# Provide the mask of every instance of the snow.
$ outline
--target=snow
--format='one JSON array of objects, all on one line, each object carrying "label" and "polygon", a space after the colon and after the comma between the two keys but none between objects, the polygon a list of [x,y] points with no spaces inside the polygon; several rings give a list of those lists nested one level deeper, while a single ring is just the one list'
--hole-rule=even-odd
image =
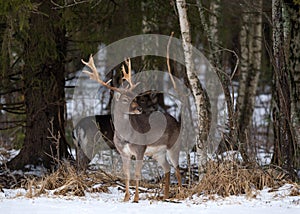
[{"label": "snow", "polygon": [[8,150],[4,148],[0,147],[0,165],[1,165],[12,159],[14,157],[20,152],[20,150],[16,150],[14,149]]},{"label": "snow", "polygon": [[[29,198],[25,189],[3,189],[0,192],[0,213],[10,214],[11,213],[16,214],[20,213],[24,214],[41,213],[58,213],[82,213],[86,214],[93,213],[141,213],[145,214],[150,213],[190,213],[221,213],[225,214],[228,213],[232,214],[239,213],[270,213],[274,214],[279,213],[300,213],[300,201],[299,186],[287,184],[275,190],[267,188],[260,191],[256,190],[252,194],[256,196],[250,198],[245,195],[236,196],[232,196],[224,198],[217,195],[212,195],[208,196],[204,195],[194,195],[190,198],[183,200],[172,199],[167,202],[159,201],[148,197],[150,193],[140,193],[140,199],[139,203],[123,202],[124,192],[119,186],[109,187],[109,193],[94,193],[86,192],[84,197],[54,195],[55,190],[49,191],[38,197]],[[230,152],[222,155],[230,160],[240,158],[240,154],[234,152]],[[43,172],[43,169],[37,168],[30,168],[30,173],[36,175]],[[291,196],[292,190],[298,188],[298,196]],[[186,160],[181,152],[181,164],[184,165]],[[195,161],[194,154],[191,152],[191,162]],[[268,161],[269,157],[264,155],[260,158]],[[132,199],[134,191],[131,191]],[[14,150],[13,155],[18,153]],[[21,172],[13,172],[16,173],[23,173]]]},{"label": "snow", "polygon": [[275,191],[271,191],[267,188],[261,191],[257,191],[255,198],[248,198],[245,196],[233,196],[225,198],[214,196],[194,196],[185,200],[165,202],[147,199],[145,194],[141,194],[141,199],[139,203],[126,202],[122,202],[124,193],[116,187],[109,188],[109,193],[87,193],[85,197],[65,196],[45,195],[33,198],[26,198],[26,192],[22,189],[12,190],[4,189],[0,196],[0,213],[20,213],[24,214],[31,213],[82,213],[86,214],[91,213],[141,213],[145,214],[150,213],[222,213],[224,214],[229,213],[233,214],[238,213],[287,213],[291,214],[300,212],[300,196],[290,196],[291,189],[295,187],[291,184],[287,184]]}]

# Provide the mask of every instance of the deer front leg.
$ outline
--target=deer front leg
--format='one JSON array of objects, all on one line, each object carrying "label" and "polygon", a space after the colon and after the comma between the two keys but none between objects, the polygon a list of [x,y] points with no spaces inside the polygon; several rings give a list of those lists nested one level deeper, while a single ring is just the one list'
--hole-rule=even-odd
[{"label": "deer front leg", "polygon": [[139,180],[136,180],[136,183],[135,194],[133,202],[138,203],[139,201],[139,188],[138,190],[139,184]]},{"label": "deer front leg", "polygon": [[123,172],[125,176],[125,188],[126,186],[125,193],[124,202],[125,202],[129,201],[130,197],[129,189],[130,175],[130,159],[126,157],[122,157],[123,167]]},{"label": "deer front leg", "polygon": [[165,173],[165,182],[164,195],[163,200],[165,200],[169,198],[169,193],[170,179],[170,171],[169,171]]},{"label": "deer front leg", "polygon": [[123,201],[125,202],[129,201],[130,197],[129,188],[129,180],[130,179],[126,178],[125,183],[126,187],[124,199]]},{"label": "deer front leg", "polygon": [[135,172],[136,186],[135,190],[135,194],[133,202],[134,202],[138,203],[139,199],[139,181],[141,178],[141,170],[143,162],[142,160],[136,160]]}]

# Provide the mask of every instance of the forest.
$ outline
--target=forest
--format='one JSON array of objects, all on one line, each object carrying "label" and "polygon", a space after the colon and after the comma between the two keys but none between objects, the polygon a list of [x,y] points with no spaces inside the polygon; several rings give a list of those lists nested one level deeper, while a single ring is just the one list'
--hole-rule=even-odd
[{"label": "forest", "polygon": [[[103,191],[110,186],[126,182],[122,188],[126,193],[128,176],[124,166],[126,161],[118,145],[118,133],[127,125],[114,114],[116,94],[120,92],[122,96],[132,89],[143,90],[130,98],[133,104],[141,105],[143,111],[158,112],[166,117],[163,136],[168,135],[167,142],[177,133],[181,148],[179,158],[167,157],[176,170],[171,170],[170,197],[175,194],[174,183],[182,184],[184,190],[177,194],[178,198],[186,198],[193,194],[202,192],[224,196],[248,193],[253,186],[257,189],[287,183],[299,184],[300,170],[300,0],[166,0],[137,0],[0,0],[0,190],[21,187],[29,189],[33,186],[38,189],[43,182],[43,189],[57,189],[60,195],[73,190],[75,195],[84,195],[85,191]],[[141,183],[157,189],[165,176],[165,196],[169,185],[170,170],[165,170],[163,162],[158,170],[155,161],[145,155]],[[158,131],[163,124],[159,118],[129,116],[136,132],[151,129]],[[68,180],[71,174],[75,182],[67,188],[62,188],[62,180]],[[125,153],[127,158],[136,161],[135,166],[139,168],[139,156]],[[96,190],[90,190],[91,181],[104,184]],[[43,173],[39,175],[24,173],[41,168]],[[135,136],[124,139],[122,134],[120,141],[130,144]],[[93,66],[89,55],[93,55],[97,69],[94,74]],[[138,84],[131,83],[131,69],[135,80]],[[123,172],[121,166],[113,166],[123,162]],[[295,194],[300,195],[299,185]],[[93,100],[81,102],[87,97]],[[136,193],[133,201],[139,201]],[[101,147],[107,143],[109,149]],[[136,181],[140,178],[136,170]],[[24,172],[15,174],[18,169]]]}]

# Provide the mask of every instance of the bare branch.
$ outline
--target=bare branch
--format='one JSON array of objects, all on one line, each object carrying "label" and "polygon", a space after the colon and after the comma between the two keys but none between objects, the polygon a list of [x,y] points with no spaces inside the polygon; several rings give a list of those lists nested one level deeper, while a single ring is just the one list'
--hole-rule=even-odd
[{"label": "bare branch", "polygon": [[167,66],[169,75],[175,90],[177,89],[177,87],[172,74],[171,71],[170,63],[169,58],[169,50],[171,42],[171,40],[174,34],[174,32],[172,32],[169,39],[167,46]]},{"label": "bare branch", "polygon": [[91,2],[91,0],[84,0],[76,1],[78,0],[73,0],[73,2],[70,2],[70,0],[65,0],[63,5],[57,3],[53,0],[51,0],[51,2],[54,6],[53,9],[62,9],[75,6],[79,4],[88,3],[86,2]]}]

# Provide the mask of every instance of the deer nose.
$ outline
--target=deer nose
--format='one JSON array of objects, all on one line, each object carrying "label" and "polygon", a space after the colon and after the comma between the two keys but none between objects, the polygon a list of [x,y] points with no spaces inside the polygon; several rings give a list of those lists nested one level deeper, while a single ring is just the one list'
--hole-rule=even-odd
[{"label": "deer nose", "polygon": [[144,111],[143,110],[142,107],[138,106],[136,109],[140,112]]}]

